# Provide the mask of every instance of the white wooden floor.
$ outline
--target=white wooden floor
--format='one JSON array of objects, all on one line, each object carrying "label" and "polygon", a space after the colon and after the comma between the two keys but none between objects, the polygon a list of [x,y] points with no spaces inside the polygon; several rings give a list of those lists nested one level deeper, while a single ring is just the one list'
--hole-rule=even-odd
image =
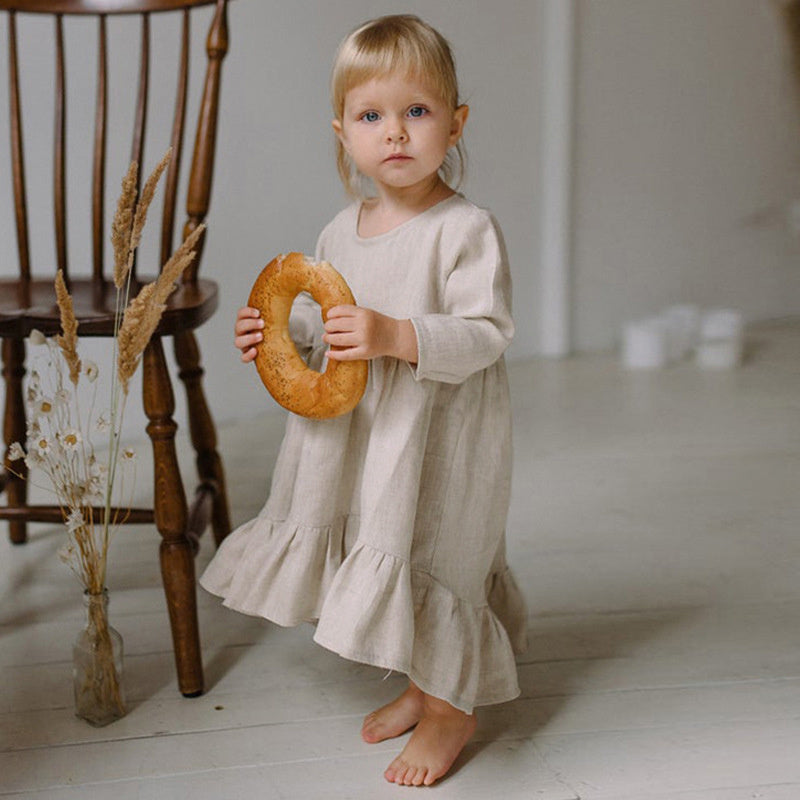
[{"label": "white wooden floor", "polygon": [[[800,793],[800,321],[758,326],[750,330],[750,359],[736,372],[702,372],[688,362],[657,373],[624,373],[611,355],[512,365],[516,416],[516,471],[509,529],[511,558],[530,604],[531,648],[518,662],[524,695],[512,703],[482,711],[478,734],[449,778],[425,791],[385,784],[380,773],[406,739],[368,746],[358,738],[362,715],[403,688],[402,677],[342,660],[311,642],[311,628],[283,629],[227,611],[203,592],[200,599],[208,690],[202,698],[185,700],[177,692],[157,564],[155,530],[131,528],[116,541],[111,557],[112,620],[125,638],[130,715],[109,727],[96,730],[72,717],[69,646],[83,619],[80,589],[56,557],[59,531],[41,526],[25,548],[0,543],[0,794],[44,800],[287,799],[379,800],[424,791],[442,798],[567,799],[662,800],[798,800]],[[282,416],[268,412],[262,419],[220,430],[237,523],[257,512],[281,433]],[[199,567],[211,557],[210,539],[205,539]]]}]

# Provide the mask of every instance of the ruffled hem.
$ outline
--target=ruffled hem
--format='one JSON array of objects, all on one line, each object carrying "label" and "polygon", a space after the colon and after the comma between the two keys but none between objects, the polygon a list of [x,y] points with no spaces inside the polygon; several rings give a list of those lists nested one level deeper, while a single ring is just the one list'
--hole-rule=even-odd
[{"label": "ruffled hem", "polygon": [[211,593],[223,598],[223,605],[239,612],[265,618],[285,627],[318,620],[328,590],[343,559],[347,517],[328,526],[308,527],[287,521],[276,522],[264,517],[256,517],[229,534],[199,580],[200,585]]},{"label": "ruffled hem", "polygon": [[487,598],[489,606],[497,616],[507,633],[513,649],[516,654],[526,653],[528,647],[527,634],[527,613],[525,603],[521,593],[510,569],[506,567],[499,571],[492,573],[487,580]]},{"label": "ruffled hem", "polygon": [[462,599],[426,572],[411,568],[409,562],[358,541],[346,558],[344,554],[348,517],[334,525],[312,528],[258,518],[232,532],[199,581],[205,589],[223,598],[224,605],[244,613],[264,617],[284,626],[317,621],[314,641],[348,659],[407,674],[423,690],[470,714],[475,706],[505,702],[519,695],[514,653],[525,649],[525,604],[508,569],[487,578],[487,603],[478,607]]}]

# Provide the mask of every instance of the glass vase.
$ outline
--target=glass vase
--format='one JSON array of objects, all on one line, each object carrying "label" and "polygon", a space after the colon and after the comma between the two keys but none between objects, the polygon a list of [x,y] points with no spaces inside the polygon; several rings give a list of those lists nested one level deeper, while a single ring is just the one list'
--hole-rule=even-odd
[{"label": "glass vase", "polygon": [[108,590],[98,594],[84,592],[84,602],[87,609],[87,626],[77,637],[73,646],[73,675],[75,714],[95,727],[103,727],[126,714],[123,680],[123,641],[121,635],[108,623]]}]

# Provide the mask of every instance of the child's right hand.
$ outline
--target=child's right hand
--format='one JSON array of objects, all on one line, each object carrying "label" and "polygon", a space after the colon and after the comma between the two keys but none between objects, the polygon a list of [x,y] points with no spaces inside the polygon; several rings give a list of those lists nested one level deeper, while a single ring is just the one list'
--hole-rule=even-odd
[{"label": "child's right hand", "polygon": [[264,339],[261,330],[264,326],[264,322],[260,317],[260,310],[250,307],[243,307],[238,310],[235,326],[235,335],[234,344],[241,352],[241,361],[247,363],[255,359],[257,352],[255,345]]}]

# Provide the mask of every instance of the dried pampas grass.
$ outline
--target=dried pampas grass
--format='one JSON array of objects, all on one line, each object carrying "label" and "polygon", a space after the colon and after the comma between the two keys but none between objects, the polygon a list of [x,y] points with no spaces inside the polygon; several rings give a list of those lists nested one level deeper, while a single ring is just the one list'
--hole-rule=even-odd
[{"label": "dried pampas grass", "polygon": [[132,227],[130,245],[131,252],[137,248],[141,240],[141,235],[146,222],[147,212],[162,174],[171,160],[172,148],[169,148],[155,169],[147,180],[143,189],[136,207]]},{"label": "dried pampas grass", "polygon": [[121,289],[125,283],[130,267],[129,258],[134,209],[136,202],[138,166],[137,162],[132,162],[127,173],[122,182],[122,188],[112,226],[112,242],[114,254],[114,282],[117,289]]},{"label": "dried pampas grass", "polygon": [[[202,224],[190,234],[163,267],[158,279],[142,288],[135,299],[128,304],[126,286],[126,307],[123,313],[118,305],[121,318],[117,325],[117,375],[123,394],[127,395],[130,381],[153,334],[157,328],[166,307],[166,301],[183,272],[196,256],[195,245],[206,227]],[[148,211],[160,179],[171,159],[172,153],[171,147],[148,178],[137,202],[135,185],[138,166],[132,163],[124,180],[112,230],[112,239],[115,255],[115,284],[118,290],[129,283],[134,254],[140,242]]]},{"label": "dried pampas grass", "polygon": [[[138,163],[132,162],[124,178],[112,226],[112,243],[114,254],[114,283],[117,289],[117,318],[115,324],[117,356],[116,374],[123,394],[127,395],[129,383],[139,363],[143,352],[157,328],[166,307],[166,302],[180,277],[196,256],[196,245],[205,228],[205,224],[199,225],[185,240],[163,267],[157,279],[143,287],[135,299],[128,304],[127,300],[134,254],[140,242],[148,211],[160,179],[171,159],[172,151],[170,147],[148,178],[137,199]],[[62,274],[59,270],[55,283],[63,333],[56,338],[68,365],[72,382],[76,385],[82,364],[77,353],[77,326],[72,303]]]},{"label": "dried pampas grass", "polygon": [[166,301],[174,289],[177,281],[196,255],[195,245],[205,229],[205,224],[200,224],[186,239],[164,266],[160,275],[155,281],[144,286],[125,311],[118,335],[119,352],[118,357],[118,378],[123,392],[127,394],[129,382],[137,367],[141,356],[157,327],[166,308]]},{"label": "dried pampas grass", "polygon": [[158,183],[172,156],[172,148],[169,148],[147,180],[137,200],[137,189],[138,163],[132,162],[126,175],[122,182],[122,188],[112,226],[112,242],[114,253],[114,282],[117,289],[122,289],[130,273],[135,252],[141,241],[142,233],[146,223],[148,210],[153,199]]},{"label": "dried pampas grass", "polygon": [[73,384],[77,386],[81,368],[81,362],[77,350],[78,338],[77,334],[78,324],[74,312],[72,298],[67,289],[62,270],[58,270],[55,281],[55,287],[57,303],[60,311],[60,317],[63,334],[57,336],[56,340],[62,352],[69,371],[70,379]]}]

